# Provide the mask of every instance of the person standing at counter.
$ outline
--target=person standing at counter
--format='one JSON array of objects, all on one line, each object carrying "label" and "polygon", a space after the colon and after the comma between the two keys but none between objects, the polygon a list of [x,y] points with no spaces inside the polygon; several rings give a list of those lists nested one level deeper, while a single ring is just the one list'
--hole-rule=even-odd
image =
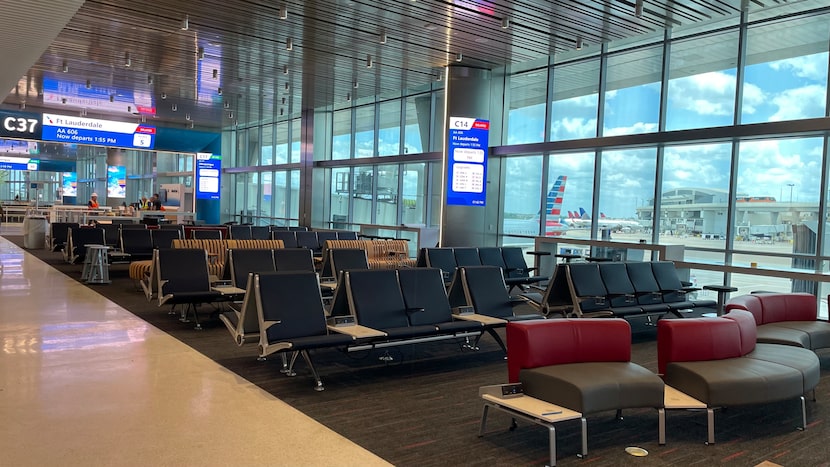
[{"label": "person standing at counter", "polygon": [[97,209],[99,208],[98,197],[97,193],[92,193],[89,201],[88,202],[88,209]]}]

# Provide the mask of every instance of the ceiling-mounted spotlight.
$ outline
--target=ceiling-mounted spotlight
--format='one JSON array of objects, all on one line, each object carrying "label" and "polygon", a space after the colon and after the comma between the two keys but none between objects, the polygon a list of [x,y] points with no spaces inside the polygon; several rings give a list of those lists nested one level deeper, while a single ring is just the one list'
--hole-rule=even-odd
[{"label": "ceiling-mounted spotlight", "polygon": [[167,94],[165,93],[161,93],[161,99],[164,100],[167,98]]},{"label": "ceiling-mounted spotlight", "polygon": [[67,73],[69,70],[68,64],[66,60],[65,59],[62,63],[62,71],[63,73]]},{"label": "ceiling-mounted spotlight", "polygon": [[501,28],[504,29],[508,29],[510,26],[510,21],[509,17],[506,16],[502,19],[501,24]]},{"label": "ceiling-mounted spotlight", "polygon": [[154,79],[152,75],[148,75],[147,79],[147,83],[150,85],[152,85],[154,81]]},{"label": "ceiling-mounted spotlight", "polygon": [[286,99],[287,98],[283,97],[281,99],[281,104],[284,105],[286,104]]},{"label": "ceiling-mounted spotlight", "polygon": [[185,15],[184,19],[183,19],[180,27],[182,31],[183,30],[187,31],[189,28],[189,16],[187,15]]},{"label": "ceiling-mounted spotlight", "polygon": [[352,94],[348,93],[346,95],[346,101],[351,101],[351,95]]},{"label": "ceiling-mounted spotlight", "polygon": [[228,114],[228,118],[231,119],[235,118],[234,117],[234,116],[233,112],[229,112]]},{"label": "ceiling-mounted spotlight", "polygon": [[286,20],[288,15],[287,6],[284,4],[280,6],[279,11],[279,19],[284,20]]},{"label": "ceiling-mounted spotlight", "polygon": [[197,52],[198,61],[204,59],[205,55],[204,48],[202,47],[198,47]]},{"label": "ceiling-mounted spotlight", "polygon": [[66,98],[62,98],[61,101],[62,104],[66,104],[67,100]]},{"label": "ceiling-mounted spotlight", "polygon": [[221,87],[220,86],[217,90],[217,94],[220,95],[222,95],[222,91],[223,92]]},{"label": "ceiling-mounted spotlight", "polygon": [[225,109],[229,109],[230,106],[230,102],[225,101],[223,105]]},{"label": "ceiling-mounted spotlight", "polygon": [[583,46],[583,41],[581,37],[577,37],[576,40],[576,50],[581,50]]},{"label": "ceiling-mounted spotlight", "polygon": [[112,102],[114,102],[114,99],[115,95],[110,95],[109,97],[109,101]]},{"label": "ceiling-mounted spotlight", "polygon": [[127,111],[128,113],[132,113],[132,108],[131,106],[127,106]]},{"label": "ceiling-mounted spotlight", "polygon": [[193,129],[194,128],[194,124],[195,123],[191,122],[186,126],[190,129]]},{"label": "ceiling-mounted spotlight", "polygon": [[129,51],[125,52],[124,66],[126,67],[130,67],[131,65],[131,55]]},{"label": "ceiling-mounted spotlight", "polygon": [[218,77],[218,71],[217,69],[213,69],[212,73],[212,77],[213,79],[217,79]]},{"label": "ceiling-mounted spotlight", "polygon": [[284,114],[284,109],[282,108],[280,108],[280,116],[283,116]]},{"label": "ceiling-mounted spotlight", "polygon": [[635,5],[635,16],[639,18],[642,17],[643,11],[643,0],[636,0]]},{"label": "ceiling-mounted spotlight", "polygon": [[290,51],[293,50],[293,39],[291,38],[287,38],[286,41],[286,50]]},{"label": "ceiling-mounted spotlight", "polygon": [[372,68],[373,66],[373,60],[371,55],[367,55],[366,62],[366,67],[368,68]]},{"label": "ceiling-mounted spotlight", "polygon": [[442,72],[438,72],[438,74],[436,76],[436,81],[442,81],[443,79],[443,74]]},{"label": "ceiling-mounted spotlight", "polygon": [[185,118],[187,118],[185,119],[189,121],[191,120],[191,116],[190,113],[186,113]]},{"label": "ceiling-mounted spotlight", "polygon": [[289,72],[289,70],[288,65],[284,65],[283,70],[283,74],[287,75]]},{"label": "ceiling-mounted spotlight", "polygon": [[177,112],[177,104],[172,104],[171,109],[171,110],[175,112],[176,110]]},{"label": "ceiling-mounted spotlight", "polygon": [[87,89],[91,89],[91,81],[88,79],[87,79],[85,84],[85,88]]},{"label": "ceiling-mounted spotlight", "polygon": [[87,115],[87,110],[86,108],[82,108],[80,112],[80,116],[82,117],[86,117]]},{"label": "ceiling-mounted spotlight", "polygon": [[359,87],[359,83],[357,79],[356,78],[353,82],[353,88],[357,89]]},{"label": "ceiling-mounted spotlight", "polygon": [[142,123],[146,123],[146,116],[142,115],[141,114],[140,121]]},{"label": "ceiling-mounted spotlight", "polygon": [[383,30],[380,32],[379,39],[379,43],[382,44],[386,44],[387,42],[387,34],[385,30]]},{"label": "ceiling-mounted spotlight", "polygon": [[463,56],[461,52],[459,52],[456,54],[455,61],[460,62],[463,60]]},{"label": "ceiling-mounted spotlight", "polygon": [[26,106],[26,104],[25,102],[21,102],[19,105],[19,109],[21,110],[25,110]]}]

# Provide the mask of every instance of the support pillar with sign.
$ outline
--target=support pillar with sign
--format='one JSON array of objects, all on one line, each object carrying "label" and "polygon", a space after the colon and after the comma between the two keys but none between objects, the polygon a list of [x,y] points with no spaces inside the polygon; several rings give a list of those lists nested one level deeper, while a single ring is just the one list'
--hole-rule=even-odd
[{"label": "support pillar with sign", "polygon": [[490,70],[453,66],[447,68],[445,141],[443,157],[443,188],[440,239],[440,246],[494,246],[498,243],[493,219],[497,217],[497,196],[488,196],[488,175],[491,171],[488,165],[489,141]]}]

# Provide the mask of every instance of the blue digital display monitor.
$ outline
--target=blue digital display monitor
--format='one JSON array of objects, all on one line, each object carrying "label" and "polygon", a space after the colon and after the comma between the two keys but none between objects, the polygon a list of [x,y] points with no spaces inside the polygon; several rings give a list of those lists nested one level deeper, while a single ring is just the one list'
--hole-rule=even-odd
[{"label": "blue digital display monitor", "polygon": [[474,118],[456,117],[449,117],[448,144],[448,172],[446,192],[446,205],[484,206],[486,202],[486,173],[488,152],[489,130],[489,121]]},{"label": "blue digital display monitor", "polygon": [[68,197],[77,197],[77,172],[62,172],[62,195]]},{"label": "blue digital display monitor", "polygon": [[197,153],[196,160],[196,199],[213,199],[218,200],[220,196],[221,160],[221,155],[217,155],[209,153]]},{"label": "blue digital display monitor", "polygon": [[108,198],[126,198],[126,166],[107,166],[107,194]]},{"label": "blue digital display monitor", "polygon": [[69,81],[60,75],[53,75],[48,73],[43,76],[43,103],[49,107],[56,106],[75,109],[83,109],[96,112],[106,112],[110,114],[139,115],[156,115],[156,110],[152,94],[152,87],[149,83],[143,90],[139,87],[130,90],[127,85],[104,84],[92,81],[84,82]]},{"label": "blue digital display monitor", "polygon": [[133,149],[153,149],[156,131],[155,127],[137,123],[120,122],[44,113],[42,119],[42,138],[46,141],[118,147]]},{"label": "blue digital display monitor", "polygon": [[38,170],[39,163],[39,159],[34,159],[22,157],[15,157],[0,155],[0,169],[5,170],[24,170],[34,171]]}]

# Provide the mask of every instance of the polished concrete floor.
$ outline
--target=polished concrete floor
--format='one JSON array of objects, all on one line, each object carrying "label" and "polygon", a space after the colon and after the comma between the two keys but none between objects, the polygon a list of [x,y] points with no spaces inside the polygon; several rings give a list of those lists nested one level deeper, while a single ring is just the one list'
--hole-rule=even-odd
[{"label": "polished concrete floor", "polygon": [[382,460],[121,308],[90,289],[74,281],[0,237],[0,429],[0,465],[31,466],[57,465],[66,466],[230,466],[389,465]]}]

